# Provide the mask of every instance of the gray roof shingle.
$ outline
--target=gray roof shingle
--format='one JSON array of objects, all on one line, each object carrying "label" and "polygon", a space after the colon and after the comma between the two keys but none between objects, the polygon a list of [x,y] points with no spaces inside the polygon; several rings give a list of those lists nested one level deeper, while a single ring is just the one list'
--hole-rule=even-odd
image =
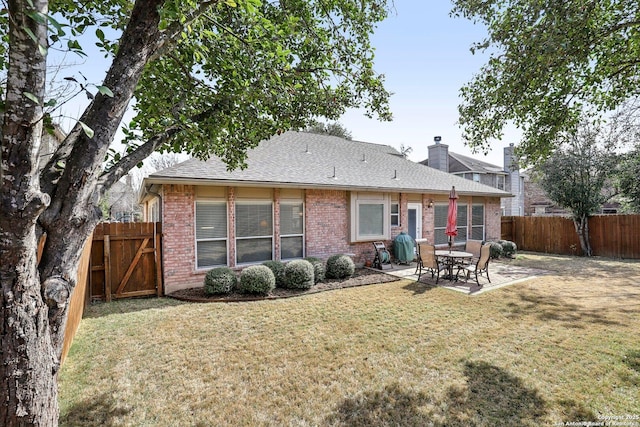
[{"label": "gray roof shingle", "polygon": [[391,146],[349,140],[328,135],[289,131],[261,142],[257,147],[247,152],[247,169],[227,171],[226,164],[216,157],[205,161],[192,159],[152,174],[144,180],[149,184],[176,183],[187,183],[199,185],[219,184],[224,185],[267,185],[276,187],[324,188],[431,193],[448,193],[453,185],[459,194],[505,197],[510,194],[498,189],[468,180],[407,160]]}]

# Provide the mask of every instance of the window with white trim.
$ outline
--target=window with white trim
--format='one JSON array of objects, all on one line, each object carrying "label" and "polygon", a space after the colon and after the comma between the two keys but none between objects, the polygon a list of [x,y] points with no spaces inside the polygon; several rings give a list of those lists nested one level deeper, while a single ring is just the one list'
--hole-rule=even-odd
[{"label": "window with white trim", "polygon": [[159,200],[160,199],[156,198],[149,202],[148,215],[148,221],[151,222],[156,222],[160,221],[159,206]]},{"label": "window with white trim", "polygon": [[211,267],[227,265],[227,204],[223,201],[208,201],[200,200],[195,202],[195,227],[196,249],[196,268],[209,268]]},{"label": "window with white trim", "polygon": [[280,256],[281,260],[295,259],[304,257],[304,206],[303,202],[287,202],[280,202]]},{"label": "window with white trim", "polygon": [[388,194],[376,193],[357,193],[351,193],[351,241],[362,241],[385,240],[390,239],[390,221],[386,218],[389,218],[390,206],[390,199]]},{"label": "window with white trim", "polygon": [[399,203],[395,202],[391,203],[391,212],[390,214],[391,218],[391,226],[400,226],[400,216]]},{"label": "window with white trim", "polygon": [[[444,244],[448,243],[448,237],[445,233],[447,224],[448,210],[448,203],[442,203],[434,205],[434,241],[436,245]],[[467,208],[466,204],[458,204],[457,209],[457,226],[458,234],[453,241],[456,243],[464,243],[467,239],[467,231],[468,227],[467,222]]]},{"label": "window with white trim", "polygon": [[271,201],[236,201],[235,208],[236,244],[236,264],[259,263],[273,259],[273,205]]},{"label": "window with white trim", "polygon": [[468,233],[468,213],[466,204],[458,204],[457,209],[457,224],[458,234],[455,238],[455,243],[465,243],[467,239]]},{"label": "window with white trim", "polygon": [[448,204],[437,203],[434,207],[434,242],[436,245],[448,243],[448,238],[445,233],[447,222]]},{"label": "window with white trim", "polygon": [[485,227],[484,204],[472,204],[471,235],[472,240],[485,240]]}]

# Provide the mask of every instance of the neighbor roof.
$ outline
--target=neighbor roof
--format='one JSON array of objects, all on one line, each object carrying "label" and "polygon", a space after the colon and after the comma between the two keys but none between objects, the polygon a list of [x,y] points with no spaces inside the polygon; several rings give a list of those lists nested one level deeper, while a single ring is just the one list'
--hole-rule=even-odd
[{"label": "neighbor roof", "polygon": [[320,188],[431,193],[448,194],[453,185],[459,194],[498,197],[509,197],[509,193],[406,160],[397,150],[390,146],[349,140],[329,135],[290,131],[261,142],[257,147],[247,151],[247,169],[228,171],[226,164],[218,158],[212,158],[205,162],[197,159],[191,159],[169,168],[154,173],[145,179],[145,185],[172,183],[199,185],[267,186],[276,187]]},{"label": "neighbor roof", "polygon": [[479,160],[452,152],[449,152],[449,156],[460,163],[458,165],[450,163],[449,173],[466,172],[486,173],[501,174],[507,174],[502,167],[498,166]]}]

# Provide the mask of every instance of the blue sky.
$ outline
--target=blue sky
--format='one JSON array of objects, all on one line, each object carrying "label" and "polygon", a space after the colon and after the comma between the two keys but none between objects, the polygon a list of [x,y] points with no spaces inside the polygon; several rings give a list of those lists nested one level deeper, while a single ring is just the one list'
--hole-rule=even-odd
[{"label": "blue sky", "polygon": [[448,0],[395,0],[395,12],[381,23],[373,38],[373,44],[376,48],[375,70],[386,75],[386,88],[394,94],[391,99],[391,109],[395,119],[391,123],[368,119],[359,111],[349,111],[340,121],[352,134],[355,140],[387,144],[399,148],[401,144],[412,147],[411,160],[420,161],[427,158],[427,147],[433,144],[433,137],[439,135],[451,151],[481,159],[497,165],[502,165],[503,147],[512,142],[517,143],[517,135],[506,136],[504,140],[495,143],[487,158],[482,153],[474,154],[461,141],[461,130],[456,123],[458,119],[459,89],[477,73],[487,60],[487,56],[478,53],[472,55],[469,48],[475,42],[482,40],[486,35],[485,29],[463,18],[456,18],[448,16],[453,4]]}]

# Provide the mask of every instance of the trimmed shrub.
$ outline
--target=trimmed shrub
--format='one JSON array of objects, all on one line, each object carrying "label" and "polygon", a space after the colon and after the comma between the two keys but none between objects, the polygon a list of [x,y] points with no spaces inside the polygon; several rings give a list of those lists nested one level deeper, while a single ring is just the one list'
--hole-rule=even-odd
[{"label": "trimmed shrub", "polygon": [[261,264],[268,267],[273,273],[275,277],[275,281],[276,287],[285,287],[285,264],[280,261],[266,261]]},{"label": "trimmed shrub", "polygon": [[286,264],[285,269],[285,287],[289,289],[310,289],[314,284],[314,269],[312,264],[305,260],[295,260]]},{"label": "trimmed shrub", "polygon": [[501,256],[503,252],[503,248],[501,244],[497,242],[490,242],[491,245],[490,250],[490,256],[492,259],[496,259],[500,257]]},{"label": "trimmed shrub", "polygon": [[237,281],[237,277],[234,271],[228,267],[217,267],[207,272],[204,279],[204,290],[206,295],[223,294],[228,294],[236,287]]},{"label": "trimmed shrub", "polygon": [[336,254],[329,257],[326,264],[326,275],[328,278],[341,279],[347,278],[352,276],[355,271],[355,266],[353,260],[349,256],[340,254]]},{"label": "trimmed shrub", "polygon": [[253,265],[242,270],[238,287],[239,292],[247,294],[259,294],[266,295],[275,288],[275,277],[272,271],[267,266],[261,265]]},{"label": "trimmed shrub", "polygon": [[318,258],[312,257],[308,257],[304,259],[312,264],[314,271],[314,283],[318,283],[325,280],[326,269],[323,261]]},{"label": "trimmed shrub", "polygon": [[517,250],[517,247],[515,243],[511,241],[503,241],[499,242],[501,243],[503,251],[503,256],[510,258],[514,258]]}]

